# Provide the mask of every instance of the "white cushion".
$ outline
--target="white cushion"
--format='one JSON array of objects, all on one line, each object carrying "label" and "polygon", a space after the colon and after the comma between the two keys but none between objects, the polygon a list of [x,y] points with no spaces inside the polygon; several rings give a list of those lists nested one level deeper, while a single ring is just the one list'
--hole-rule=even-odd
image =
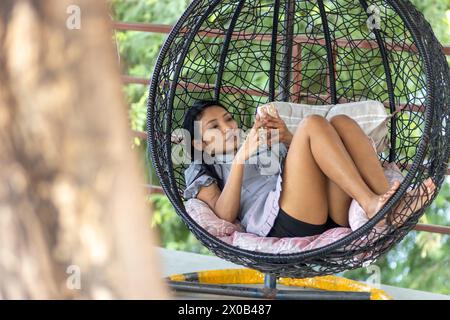
[{"label": "white cushion", "polygon": [[374,140],[378,154],[390,148],[390,140],[388,135],[389,131],[387,125],[388,121],[397,111],[389,115],[384,104],[378,101],[371,100],[354,102],[332,105],[315,105],[299,104],[288,102],[272,102],[259,106],[258,113],[262,108],[266,107],[270,114],[270,106],[274,107],[277,109],[280,116],[285,122],[289,130],[294,133],[300,121],[308,115],[313,114],[319,114],[330,120],[333,116],[343,114],[348,116],[356,121],[362,129],[366,135]]}]

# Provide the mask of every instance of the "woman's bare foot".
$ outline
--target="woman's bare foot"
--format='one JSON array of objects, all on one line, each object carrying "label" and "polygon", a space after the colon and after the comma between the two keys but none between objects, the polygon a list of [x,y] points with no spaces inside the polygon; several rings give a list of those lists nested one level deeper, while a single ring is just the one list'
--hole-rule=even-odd
[{"label": "woman's bare foot", "polygon": [[402,197],[398,205],[393,208],[394,215],[388,215],[388,223],[393,225],[397,227],[401,226],[410,216],[422,208],[429,199],[433,196],[436,186],[432,179],[433,178],[428,178],[421,184],[416,188],[406,193],[406,195]]},{"label": "woman's bare foot", "polygon": [[[364,210],[369,218],[370,219],[374,217],[381,209],[388,200],[390,198],[391,198],[396,191],[400,185],[400,181],[396,180],[395,180],[390,188],[386,193],[381,195],[377,195],[369,205],[370,206]],[[377,227],[381,227],[385,226],[385,219],[383,219],[375,226]]]},{"label": "woman's bare foot", "polygon": [[[394,214],[390,213],[387,214],[387,218],[380,221],[376,226],[379,227],[384,227],[387,222],[397,227],[401,225],[414,213],[421,208],[429,198],[431,198],[432,194],[437,187],[431,178],[429,178],[416,188],[406,193],[400,200],[399,204],[393,208]],[[383,206],[396,191],[400,185],[400,181],[396,180],[391,187],[385,194],[377,196],[371,206],[366,212],[369,218],[371,218],[380,211]]]}]

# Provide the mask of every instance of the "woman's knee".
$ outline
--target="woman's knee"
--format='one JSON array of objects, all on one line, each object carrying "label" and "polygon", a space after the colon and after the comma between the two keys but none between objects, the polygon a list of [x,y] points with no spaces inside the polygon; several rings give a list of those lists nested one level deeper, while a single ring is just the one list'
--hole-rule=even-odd
[{"label": "woman's knee", "polygon": [[309,114],[302,119],[297,128],[295,134],[298,135],[303,135],[306,133],[310,133],[315,130],[319,130],[323,129],[324,126],[330,126],[330,124],[328,120],[323,116],[318,114]]},{"label": "woman's knee", "polygon": [[357,125],[356,121],[349,116],[348,115],[340,114],[341,115],[336,115],[331,118],[329,122],[331,125],[337,129],[342,128],[348,127],[350,125]]},{"label": "woman's knee", "polygon": [[294,135],[293,141],[302,141],[305,139],[309,139],[309,137],[314,136],[318,132],[322,132],[328,129],[333,128],[326,118],[320,115],[316,114],[306,115],[300,122]]}]

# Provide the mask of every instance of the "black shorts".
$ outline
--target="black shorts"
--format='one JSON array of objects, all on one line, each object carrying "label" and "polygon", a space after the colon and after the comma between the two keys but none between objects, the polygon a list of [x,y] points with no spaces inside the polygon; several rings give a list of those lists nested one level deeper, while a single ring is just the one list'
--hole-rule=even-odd
[{"label": "black shorts", "polygon": [[299,220],[293,217],[288,214],[283,210],[279,207],[279,212],[275,220],[274,224],[267,237],[276,237],[280,238],[285,237],[301,237],[317,235],[322,233],[329,229],[333,228],[342,227],[331,219],[329,215],[327,222],[321,225],[310,224]]}]

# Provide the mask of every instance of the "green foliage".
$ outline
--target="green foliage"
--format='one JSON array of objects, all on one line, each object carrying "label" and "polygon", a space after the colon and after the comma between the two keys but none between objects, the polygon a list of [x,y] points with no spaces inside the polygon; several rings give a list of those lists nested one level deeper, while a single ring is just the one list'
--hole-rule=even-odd
[{"label": "green foliage", "polygon": [[423,13],[426,19],[430,24],[439,41],[444,45],[450,45],[450,1],[446,0],[411,0],[418,10]]},{"label": "green foliage", "polygon": [[[426,232],[411,232],[392,250],[375,263],[381,268],[381,281],[385,284],[450,294],[450,237]],[[150,79],[158,54],[166,35],[162,34],[128,31],[117,31],[115,35],[121,59],[121,67],[124,74]],[[162,24],[174,24],[190,2],[190,0],[110,0],[114,20],[128,22],[140,22]],[[161,246],[173,249],[212,254],[199,243],[176,214],[173,207],[164,195],[151,195],[148,200],[155,206],[152,225],[160,234]],[[441,43],[445,45],[450,45],[450,1],[434,0],[412,0],[418,9],[423,12]],[[124,90],[130,108],[129,113],[130,125],[133,130],[144,130],[146,118],[146,102],[148,86],[138,85],[125,85]],[[438,196],[422,218],[420,222],[443,225],[450,225],[450,180],[448,177]],[[361,83],[353,83],[352,78],[356,76],[367,77],[366,83],[370,83],[370,72],[377,74],[385,74],[380,64],[374,63],[375,67],[367,64],[367,75],[351,73],[342,68],[340,75],[341,84],[337,89],[339,94],[343,94],[349,86],[353,87],[356,95],[365,95],[365,88]],[[301,54],[308,58],[303,67],[312,70],[325,65],[323,61],[325,55],[323,50],[306,46]],[[142,165],[149,169],[148,176],[143,179],[145,183],[158,184],[158,180],[146,156],[146,142],[135,139],[133,146],[142,160]],[[408,74],[409,79],[398,79],[396,91],[403,92],[403,86],[418,82],[414,73],[414,63],[406,56],[398,56],[399,67],[412,70]],[[310,89],[319,94],[325,89],[326,79],[313,77],[316,75],[305,73],[306,78],[310,78]],[[364,269],[350,270],[343,275],[354,279],[363,280],[367,279],[369,273]],[[266,75],[256,73],[250,82],[256,87],[263,87],[267,81]],[[240,73],[251,70],[252,61],[244,59],[239,67]],[[411,144],[420,138],[420,129],[409,127],[405,132],[418,132],[410,136]],[[256,57],[264,68],[268,68],[267,56],[261,55]],[[406,148],[400,152],[412,156],[415,152],[415,148]],[[232,97],[233,105],[238,106],[243,97]],[[352,61],[346,61],[344,53],[340,61],[344,67],[347,62],[350,69]],[[362,26],[354,29],[355,34],[368,32]],[[250,125],[250,118],[238,119],[243,125]],[[221,17],[211,16],[209,21],[213,22]],[[362,50],[360,59],[368,59]],[[197,52],[191,51],[188,56],[195,57]],[[206,59],[209,55],[200,55],[200,59]],[[302,16],[306,11],[300,11],[297,16]],[[416,117],[416,126],[422,126]],[[307,28],[306,24],[300,24],[300,28]],[[201,61],[196,60],[196,65],[202,65]],[[405,112],[402,116],[407,120],[408,116]],[[336,21],[339,17],[332,17],[332,21]],[[380,57],[370,57],[376,61]],[[207,54],[217,55],[216,51]],[[263,1],[271,4],[270,0]],[[198,78],[200,82],[206,80]]]},{"label": "green foliage", "polygon": [[153,205],[153,212],[152,227],[158,229],[163,247],[176,250],[187,251],[205,254],[211,254],[208,249],[201,245],[178,216],[166,196],[155,194],[148,197]]}]

